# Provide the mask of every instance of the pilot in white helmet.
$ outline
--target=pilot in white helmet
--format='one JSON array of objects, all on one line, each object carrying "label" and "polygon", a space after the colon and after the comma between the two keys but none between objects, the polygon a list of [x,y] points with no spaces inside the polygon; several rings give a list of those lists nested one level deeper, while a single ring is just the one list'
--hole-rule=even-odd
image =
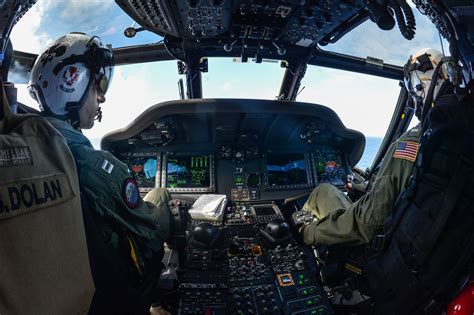
[{"label": "pilot in white helmet", "polygon": [[[81,130],[92,128],[95,120],[101,118],[100,104],[105,103],[105,96],[112,78],[114,65],[112,50],[103,45],[99,38],[81,33],[70,33],[58,39],[39,55],[32,70],[29,88],[30,95],[39,103],[43,115],[64,137],[75,159],[82,195],[103,240],[114,254],[113,265],[95,272],[101,276],[94,278],[97,290],[101,292],[101,300],[94,305],[96,313],[106,313],[115,312],[109,308],[114,305],[119,313],[147,313],[152,302],[151,294],[159,278],[163,253],[163,244],[170,236],[170,215],[168,205],[170,195],[166,189],[156,188],[150,192],[142,199],[136,182],[130,173],[127,166],[107,151],[95,150],[88,139],[82,134]],[[90,252],[91,262],[96,256],[105,254]],[[112,274],[104,277],[103,272]]]}]

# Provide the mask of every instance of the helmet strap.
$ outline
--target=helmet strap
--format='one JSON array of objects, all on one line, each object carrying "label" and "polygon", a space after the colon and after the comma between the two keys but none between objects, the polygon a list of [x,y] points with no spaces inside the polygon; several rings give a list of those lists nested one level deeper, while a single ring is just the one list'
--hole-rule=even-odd
[{"label": "helmet strap", "polygon": [[65,108],[68,114],[67,115],[67,119],[74,129],[80,129],[80,118],[79,114],[80,108],[80,103],[78,102],[67,102]]},{"label": "helmet strap", "polygon": [[67,102],[65,105],[65,109],[67,113],[67,119],[74,129],[80,130],[80,122],[81,124],[79,112],[82,107],[83,107],[86,100],[93,86],[94,79],[92,74],[91,73],[90,78],[88,84],[84,93],[81,98],[78,102]]},{"label": "helmet strap", "polygon": [[429,89],[427,93],[427,95],[421,111],[421,119],[420,119],[422,126],[425,124],[425,121],[428,115],[427,115],[432,106],[433,101],[434,97],[434,91],[438,81],[439,77],[440,70],[443,63],[442,59],[438,64],[433,72]]}]

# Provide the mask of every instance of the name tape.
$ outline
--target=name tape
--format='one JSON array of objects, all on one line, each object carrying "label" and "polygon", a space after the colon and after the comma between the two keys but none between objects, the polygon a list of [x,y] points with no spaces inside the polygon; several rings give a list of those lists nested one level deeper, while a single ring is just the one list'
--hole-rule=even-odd
[{"label": "name tape", "polygon": [[4,184],[0,184],[0,219],[4,219],[28,212],[50,207],[67,201],[74,197],[74,194],[68,177],[64,174],[56,174],[46,176],[24,179],[17,181]]},{"label": "name tape", "polygon": [[32,165],[33,161],[31,156],[31,152],[29,147],[22,147],[0,148],[0,167],[4,167],[24,165]]}]

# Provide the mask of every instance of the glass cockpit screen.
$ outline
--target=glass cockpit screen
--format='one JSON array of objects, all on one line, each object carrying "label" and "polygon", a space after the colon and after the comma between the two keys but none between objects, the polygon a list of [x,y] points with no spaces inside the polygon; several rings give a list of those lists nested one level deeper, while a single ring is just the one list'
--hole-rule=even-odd
[{"label": "glass cockpit screen", "polygon": [[154,188],[156,179],[157,167],[157,156],[126,156],[121,160],[129,167],[129,171],[137,182],[138,186],[141,188]]},{"label": "glass cockpit screen", "polygon": [[333,185],[342,186],[345,182],[347,178],[347,171],[340,152],[333,150],[319,150],[313,153],[313,159],[316,176],[319,183],[329,183]]},{"label": "glass cockpit screen", "polygon": [[179,156],[168,156],[166,163],[166,188],[207,188],[211,187],[211,155],[181,155]]},{"label": "glass cockpit screen", "polygon": [[304,153],[266,153],[266,183],[268,188],[281,188],[304,187],[310,184],[308,165],[307,160]]}]

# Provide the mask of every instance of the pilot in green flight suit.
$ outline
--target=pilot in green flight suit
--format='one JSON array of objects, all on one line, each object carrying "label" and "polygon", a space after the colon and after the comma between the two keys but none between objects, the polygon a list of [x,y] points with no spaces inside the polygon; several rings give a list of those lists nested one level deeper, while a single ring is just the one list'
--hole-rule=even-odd
[{"label": "pilot in green flight suit", "polygon": [[[387,216],[391,213],[396,199],[408,183],[417,156],[422,129],[419,124],[404,134],[391,145],[383,159],[379,170],[369,192],[354,203],[340,190],[334,186],[327,184],[320,184],[313,191],[302,208],[314,213],[317,219],[311,223],[300,228],[303,240],[307,244],[323,244],[327,245],[344,244],[352,246],[364,244],[371,242],[375,232],[381,229]],[[405,76],[406,85],[409,92],[409,101],[413,100],[416,114],[419,119],[431,82],[434,69],[442,57],[441,53],[432,49],[425,49],[410,57],[406,67]],[[441,78],[436,81],[434,96],[436,96],[442,83],[446,77],[444,69],[440,73]]]},{"label": "pilot in green flight suit", "polygon": [[356,202],[352,203],[345,193],[330,184],[320,184],[313,191],[304,205],[303,209],[313,212],[319,220],[303,227],[303,239],[306,244],[320,244],[333,245],[343,243],[350,245],[358,245],[370,242],[376,230],[382,227],[385,219],[391,212],[395,200],[407,183],[411,175],[418,150],[421,128],[417,126],[407,132],[391,145],[386,154],[370,191]]},{"label": "pilot in green flight suit", "polygon": [[105,241],[112,245],[121,258],[129,259],[125,272],[133,287],[138,287],[146,281],[145,277],[154,271],[158,281],[164,243],[170,236],[170,215],[168,205],[170,195],[166,189],[155,188],[142,200],[136,183],[125,164],[106,151],[95,150],[87,138],[82,134],[81,129],[91,129],[97,116],[101,119],[100,103],[105,102],[105,94],[113,72],[113,55],[111,50],[103,46],[99,38],[91,37],[81,33],[71,33],[60,38],[46,49],[37,59],[33,67],[29,89],[31,96],[38,101],[46,119],[63,135],[75,159],[82,193],[97,225],[101,227]]}]

